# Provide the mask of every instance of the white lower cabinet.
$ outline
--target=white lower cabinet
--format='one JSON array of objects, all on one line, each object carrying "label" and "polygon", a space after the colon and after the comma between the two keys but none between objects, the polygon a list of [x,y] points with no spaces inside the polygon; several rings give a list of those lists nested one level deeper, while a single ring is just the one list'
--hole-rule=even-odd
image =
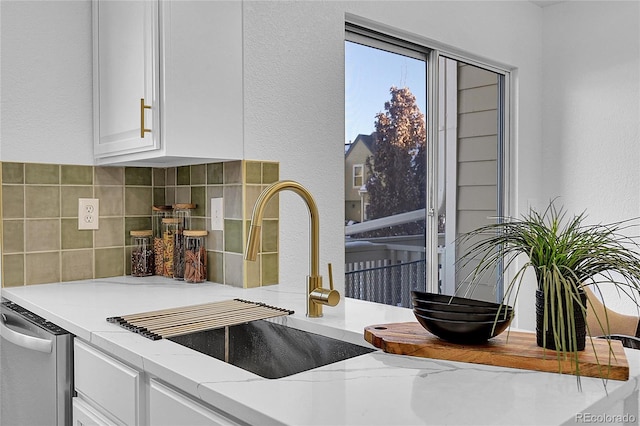
[{"label": "white lower cabinet", "polygon": [[235,420],[181,391],[161,382],[160,380],[134,368],[80,339],[74,338],[74,385],[77,395],[73,399],[73,426],[160,426],[239,425]]},{"label": "white lower cabinet", "polygon": [[149,404],[149,417],[150,425],[157,426],[168,426],[185,425],[194,426],[217,425],[238,425],[234,421],[224,416],[205,407],[196,401],[164,385],[153,379],[150,380]]},{"label": "white lower cabinet", "polygon": [[[106,424],[120,424],[133,426],[144,424],[139,408],[141,397],[141,372],[128,366],[94,347],[76,338],[74,342],[74,384],[78,399],[82,400],[80,405],[81,409],[85,408],[83,404],[87,405],[111,422]],[[77,424],[74,412],[74,424]]]}]

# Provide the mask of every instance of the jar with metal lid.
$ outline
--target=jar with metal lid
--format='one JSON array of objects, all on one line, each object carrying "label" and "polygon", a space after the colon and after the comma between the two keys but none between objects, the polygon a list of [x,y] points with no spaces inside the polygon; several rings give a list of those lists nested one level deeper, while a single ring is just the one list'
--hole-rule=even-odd
[{"label": "jar with metal lid", "polygon": [[154,267],[154,255],[151,243],[152,234],[152,230],[135,230],[130,232],[132,246],[133,244],[131,255],[131,275],[137,277],[148,276],[153,275]]},{"label": "jar with metal lid", "polygon": [[163,276],[172,278],[174,275],[174,252],[176,235],[178,232],[180,219],[174,218],[164,218],[162,221],[163,263]]},{"label": "jar with metal lid", "polygon": [[184,281],[190,283],[200,283],[206,281],[207,277],[207,261],[206,242],[207,230],[184,230],[185,244],[185,249],[184,254],[185,262]]},{"label": "jar with metal lid", "polygon": [[173,213],[173,208],[169,205],[159,205],[157,206],[152,206],[152,225],[153,239],[154,261],[154,271],[155,275],[164,275],[163,268],[163,258],[164,254],[163,237],[162,219],[172,217]]},{"label": "jar with metal lid", "polygon": [[173,205],[173,216],[180,219],[181,229],[185,230],[187,229],[191,229],[191,221],[192,211],[196,208],[196,204],[188,203],[177,203]]}]

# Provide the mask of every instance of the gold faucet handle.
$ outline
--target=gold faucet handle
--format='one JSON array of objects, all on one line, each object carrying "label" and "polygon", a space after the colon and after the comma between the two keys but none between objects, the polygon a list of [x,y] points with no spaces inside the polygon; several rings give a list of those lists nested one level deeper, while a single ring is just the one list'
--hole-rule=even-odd
[{"label": "gold faucet handle", "polygon": [[329,280],[330,290],[333,290],[334,289],[333,282],[332,268],[332,264],[330,263],[328,263],[328,274]]},{"label": "gold faucet handle", "polygon": [[335,306],[339,303],[340,299],[340,295],[338,291],[333,289],[333,285],[332,268],[330,263],[328,266],[330,289],[326,289],[322,287],[321,282],[321,276],[318,284],[317,282],[318,286],[308,295],[313,302],[329,306]]},{"label": "gold faucet handle", "polygon": [[321,288],[316,288],[311,292],[309,296],[312,301],[319,304],[330,306],[335,306],[339,303],[340,299],[340,293],[336,290]]}]

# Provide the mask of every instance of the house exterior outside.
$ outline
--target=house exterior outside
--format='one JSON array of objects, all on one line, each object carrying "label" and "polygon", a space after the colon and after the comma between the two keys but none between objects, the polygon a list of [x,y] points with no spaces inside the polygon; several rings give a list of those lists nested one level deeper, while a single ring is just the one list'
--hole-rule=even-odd
[{"label": "house exterior outside", "polygon": [[366,168],[366,161],[368,157],[372,156],[374,150],[375,132],[369,135],[359,134],[351,144],[345,154],[344,184],[345,192],[344,196],[345,202],[345,223],[351,222],[362,222],[366,220],[366,207],[368,204],[368,196],[364,187],[366,183],[368,176]]}]

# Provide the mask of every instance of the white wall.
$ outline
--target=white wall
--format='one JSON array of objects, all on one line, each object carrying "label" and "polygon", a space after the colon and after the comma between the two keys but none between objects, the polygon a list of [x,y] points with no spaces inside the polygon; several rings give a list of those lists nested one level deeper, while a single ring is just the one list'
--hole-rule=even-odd
[{"label": "white wall", "polygon": [[[640,3],[636,1],[571,1],[544,8],[543,43],[543,137],[541,141],[544,150],[541,174],[544,184],[544,202],[557,196],[571,214],[587,211],[589,223],[606,223],[640,216]],[[632,303],[618,303],[615,295],[608,292],[606,299],[611,307],[630,314],[638,314]]]},{"label": "white wall", "polygon": [[543,54],[543,102],[544,194],[547,198],[558,196],[573,211],[588,209],[589,217],[596,221],[611,221],[640,215],[640,193],[638,185],[640,181],[640,15],[640,2],[597,2],[586,1],[561,3],[544,9]]},{"label": "white wall", "polygon": [[2,0],[0,4],[1,12],[0,36],[1,46],[0,125],[1,161],[23,161],[65,164],[92,164],[92,73],[91,4],[89,0],[67,1],[24,1]]},{"label": "white wall", "polygon": [[[280,161],[280,178],[297,180],[311,191],[318,204],[321,235],[320,271],[327,285],[327,263],[332,262],[336,285],[342,294],[344,267],[344,151],[343,146],[344,128],[344,7],[338,2],[257,2],[245,2],[243,20],[244,30],[245,154],[247,158]],[[309,221],[306,207],[298,196],[290,192],[280,195],[280,281],[293,282],[302,287],[309,272]],[[339,310],[335,308],[324,308],[325,315],[335,314]]]}]

